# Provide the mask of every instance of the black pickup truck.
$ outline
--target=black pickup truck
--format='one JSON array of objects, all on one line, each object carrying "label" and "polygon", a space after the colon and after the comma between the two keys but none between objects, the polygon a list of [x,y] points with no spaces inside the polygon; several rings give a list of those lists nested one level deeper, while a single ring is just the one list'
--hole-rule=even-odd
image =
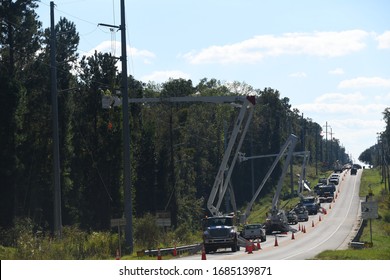
[{"label": "black pickup truck", "polygon": [[317,196],[309,196],[301,199],[301,204],[306,207],[307,210],[309,215],[316,215],[318,212],[320,208],[320,203]]}]

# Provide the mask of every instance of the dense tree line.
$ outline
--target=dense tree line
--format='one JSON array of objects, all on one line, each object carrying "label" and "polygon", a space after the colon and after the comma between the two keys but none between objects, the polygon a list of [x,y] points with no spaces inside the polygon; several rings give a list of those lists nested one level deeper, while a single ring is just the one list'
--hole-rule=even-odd
[{"label": "dense tree line", "polygon": [[385,188],[390,191],[390,167],[389,169],[390,158],[390,106],[384,110],[383,114],[383,118],[385,122],[386,126],[384,131],[377,133],[377,143],[376,143],[362,152],[359,158],[360,161],[374,167],[380,167],[381,169],[382,180],[385,184]]},{"label": "dense tree line", "polygon": [[[30,217],[41,227],[51,229],[53,221],[53,181],[52,130],[50,88],[50,29],[43,30],[36,13],[37,1],[33,0],[2,1],[0,8],[0,143],[1,150],[0,173],[0,227],[10,227],[16,217]],[[56,25],[59,120],[60,134],[60,156],[63,224],[77,224],[86,229],[102,230],[110,228],[110,219],[121,217],[123,213],[122,116],[121,107],[102,108],[102,95],[116,95],[122,78],[116,66],[116,59],[108,53],[95,53],[90,56],[79,57],[77,50],[80,39],[75,24],[62,17]],[[205,205],[224,151],[224,146],[238,113],[237,109],[229,105],[199,104],[146,103],[130,105],[131,156],[132,192],[135,217],[163,210],[171,212],[173,225],[187,224],[194,227],[205,212]],[[292,109],[288,98],[282,98],[277,90],[269,88],[255,89],[244,83],[225,84],[217,80],[204,78],[197,84],[185,79],[171,79],[162,84],[139,82],[129,75],[128,80],[130,98],[203,95],[208,96],[241,95],[255,95],[257,99],[254,116],[242,149],[247,155],[276,154],[291,132],[299,137],[298,151],[307,150],[311,152],[310,162],[321,164],[339,159],[345,162],[350,160],[336,138],[331,140],[331,152],[320,134],[322,126],[309,119],[305,119],[297,109]],[[255,171],[255,183],[257,187],[272,163],[272,159],[259,159],[236,166],[232,179],[238,204],[242,205],[251,199],[251,170]],[[270,192],[278,178],[277,171],[263,191]]]}]

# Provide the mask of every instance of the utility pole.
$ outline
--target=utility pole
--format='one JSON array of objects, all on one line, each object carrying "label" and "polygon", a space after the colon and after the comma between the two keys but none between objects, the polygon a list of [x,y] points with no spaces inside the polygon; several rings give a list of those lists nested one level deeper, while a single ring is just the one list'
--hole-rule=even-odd
[{"label": "utility pole", "polygon": [[121,32],[121,56],[120,58],[122,66],[121,80],[122,107],[123,123],[122,122],[123,130],[123,151],[124,171],[123,169],[124,177],[124,216],[126,221],[125,228],[125,237],[126,247],[131,255],[133,252],[133,239],[132,216],[132,206],[131,183],[130,148],[130,138],[129,115],[128,81],[127,66],[126,37],[125,2],[124,0],[120,0],[121,18],[121,25],[117,26],[99,23],[99,25],[114,28],[118,28]]},{"label": "utility pole", "polygon": [[57,74],[56,51],[56,35],[54,21],[54,2],[50,2],[51,35],[50,38],[50,58],[51,80],[51,89],[52,111],[53,140],[53,152],[54,184],[54,232],[57,237],[62,238],[62,225],[61,202],[61,196],[60,173],[60,167],[59,144],[58,112],[57,80]]},{"label": "utility pole", "polygon": [[121,0],[121,24],[120,28],[121,32],[121,51],[122,73],[122,93],[123,103],[122,108],[123,112],[123,127],[124,157],[124,190],[125,200],[124,204],[126,224],[125,229],[125,236],[126,244],[131,254],[133,251],[133,240],[132,217],[132,207],[131,184],[130,154],[130,139],[129,116],[128,88],[127,60],[126,43],[125,4],[125,0]]},{"label": "utility pole", "polygon": [[333,138],[334,132],[333,134],[332,129],[330,126],[331,131],[330,133],[331,137],[330,148],[331,164],[334,160],[333,155]]},{"label": "utility pole", "polygon": [[[326,138],[325,145],[325,159],[328,167],[331,165],[329,165],[330,163],[330,157],[328,147],[328,126],[331,130],[332,129],[328,124],[326,121],[325,130],[325,134]],[[331,135],[332,137],[332,133],[331,131]],[[332,149],[332,146],[331,147]]]},{"label": "utility pole", "polygon": [[315,133],[315,161],[316,177],[318,174],[318,136],[319,132],[318,130],[318,126],[316,126]]}]

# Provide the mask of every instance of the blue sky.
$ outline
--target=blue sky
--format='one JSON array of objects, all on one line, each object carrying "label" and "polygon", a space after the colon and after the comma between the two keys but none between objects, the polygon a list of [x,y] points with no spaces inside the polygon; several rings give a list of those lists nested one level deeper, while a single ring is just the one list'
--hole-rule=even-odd
[{"label": "blue sky", "polygon": [[[152,81],[162,83],[171,78],[182,78],[191,79],[195,86],[201,78],[216,79],[227,83],[235,81],[243,82],[258,90],[268,87],[278,90],[282,97],[288,97],[293,108],[298,108],[303,115],[324,126],[327,121],[333,133],[356,161],[362,151],[377,143],[377,133],[384,131],[383,111],[390,106],[390,33],[390,0],[328,0],[324,1],[304,0],[143,0],[126,0],[126,19],[129,74],[144,82]],[[55,21],[62,17],[74,22],[80,35],[79,54],[92,54],[95,50],[114,53],[120,57],[120,32],[113,32],[97,23],[120,25],[120,0],[56,0]],[[41,0],[40,7],[37,11],[44,28],[49,27],[50,11],[49,0]]]}]

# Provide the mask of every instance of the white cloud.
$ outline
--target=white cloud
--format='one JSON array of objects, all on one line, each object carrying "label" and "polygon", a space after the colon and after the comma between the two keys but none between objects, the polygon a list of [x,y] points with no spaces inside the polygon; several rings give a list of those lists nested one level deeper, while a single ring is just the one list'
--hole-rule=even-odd
[{"label": "white cloud", "polygon": [[166,71],[156,71],[148,75],[141,77],[141,80],[146,82],[147,81],[161,82],[165,82],[169,80],[170,78],[175,79],[181,78],[186,79],[190,79],[190,75],[181,71],[173,70],[170,70]]},{"label": "white cloud", "polygon": [[288,76],[290,77],[295,78],[306,78],[307,76],[308,75],[304,72],[294,72],[296,73],[292,73]]},{"label": "white cloud", "polygon": [[390,79],[387,79],[379,77],[360,77],[356,78],[342,81],[339,83],[338,88],[354,88],[373,87],[390,87]]},{"label": "white cloud", "polygon": [[377,36],[376,39],[378,42],[378,48],[381,49],[390,49],[390,31],[386,31],[381,35]]},{"label": "white cloud", "polygon": [[341,68],[337,68],[333,70],[331,70],[327,73],[334,75],[342,75],[344,74],[344,70]]},{"label": "white cloud", "polygon": [[348,104],[354,103],[358,103],[360,101],[364,101],[365,99],[363,95],[359,92],[355,92],[355,93],[346,94],[338,93],[327,93],[320,96],[315,99],[315,103],[318,104],[332,104],[336,103],[343,104],[349,103]]},{"label": "white cloud", "polygon": [[366,47],[365,40],[369,33],[362,30],[346,30],[348,31],[334,32],[293,33],[287,33],[280,36],[270,35],[260,35],[244,41],[227,45],[215,46],[211,46],[200,51],[192,51],[180,56],[186,59],[192,64],[217,63],[225,64],[230,63],[255,63],[260,61],[266,57],[286,55],[307,55],[323,57],[337,57],[360,51]]},{"label": "white cloud", "polygon": [[307,103],[296,106],[299,110],[305,113],[316,114],[323,115],[324,111],[328,117],[348,119],[352,118],[368,120],[373,117],[376,119],[380,119],[385,107],[383,100],[387,100],[390,94],[378,95],[373,98],[372,97],[368,98],[360,92],[355,92],[347,94],[337,93],[327,93],[318,97],[311,103]]},{"label": "white cloud", "polygon": [[[110,53],[114,56],[120,57],[121,55],[121,43],[118,41],[103,41],[93,49],[86,53],[85,55],[89,56],[94,54],[95,50],[98,52],[106,53]],[[150,59],[151,59],[155,58],[155,54],[147,50],[142,50],[128,46],[127,47],[127,56],[129,57],[138,58],[143,58],[146,64],[150,63]]]}]

